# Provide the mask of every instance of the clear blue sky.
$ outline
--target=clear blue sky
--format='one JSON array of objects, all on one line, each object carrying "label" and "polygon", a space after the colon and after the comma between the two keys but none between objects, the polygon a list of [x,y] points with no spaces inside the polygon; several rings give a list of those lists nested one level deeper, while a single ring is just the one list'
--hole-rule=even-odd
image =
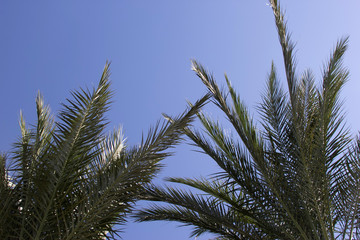
[{"label": "clear blue sky", "polygon": [[[106,60],[112,61],[112,86],[115,91],[114,102],[108,116],[112,126],[122,125],[129,144],[139,143],[142,134],[161,117],[162,112],[174,115],[184,111],[187,99],[194,101],[205,93],[205,89],[190,69],[190,59],[195,58],[212,71],[220,83],[224,83],[223,73],[226,73],[256,117],[255,107],[265,86],[265,79],[273,59],[284,79],[281,55],[271,10],[264,0],[249,1],[235,0],[220,1],[210,0],[184,0],[180,1],[158,0],[116,0],[100,1],[78,0],[50,1],[46,0],[20,1],[0,0],[0,80],[1,86],[0,103],[1,115],[0,134],[0,151],[8,151],[19,135],[19,110],[22,109],[28,123],[35,123],[35,95],[39,89],[55,114],[59,109],[60,104],[69,94],[69,90],[85,86],[92,87],[97,83]],[[340,36],[350,36],[350,46],[345,58],[345,65],[350,69],[351,77],[343,92],[348,122],[354,134],[360,129],[359,113],[360,93],[360,2],[356,0],[341,0],[297,1],[283,0],[282,5],[286,10],[289,27],[297,44],[298,70],[312,68],[316,76],[320,76],[322,67]],[[157,182],[166,176],[205,176],[218,170],[208,158],[193,151],[193,147],[184,144],[175,149],[176,155],[164,161],[166,165]],[[161,222],[155,223],[134,223],[130,221],[124,228],[123,239],[172,240],[189,239],[190,227],[177,228],[178,224]],[[210,239],[211,234],[197,239]],[[207,106],[206,111],[210,112],[213,108]],[[215,111],[212,116],[221,118]]]}]

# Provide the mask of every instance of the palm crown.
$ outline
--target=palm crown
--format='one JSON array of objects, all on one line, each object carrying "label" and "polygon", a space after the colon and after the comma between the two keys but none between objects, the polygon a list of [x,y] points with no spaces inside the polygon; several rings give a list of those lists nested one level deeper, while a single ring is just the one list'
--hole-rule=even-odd
[{"label": "palm crown", "polygon": [[125,222],[126,214],[132,210],[133,204],[141,195],[144,185],[150,182],[161,166],[158,162],[170,154],[167,150],[180,140],[183,133],[182,129],[190,123],[196,111],[206,101],[207,96],[198,102],[196,107],[190,109],[180,116],[172,123],[157,124],[142,141],[140,145],[130,148],[126,146],[120,130],[116,130],[108,135],[104,133],[107,123],[104,115],[108,109],[111,96],[109,77],[109,67],[107,63],[97,88],[91,90],[83,90],[72,92],[73,99],[67,101],[58,117],[59,121],[54,122],[48,107],[44,105],[42,98],[39,94],[36,100],[37,116],[37,122],[33,129],[28,129],[22,116],[20,121],[21,137],[15,145],[12,155],[0,155],[0,239],[87,239],[114,238],[120,230],[118,226]]},{"label": "palm crown", "polygon": [[305,71],[301,76],[297,76],[294,61],[294,45],[290,39],[279,3],[275,0],[270,0],[283,54],[288,91],[284,92],[281,88],[274,64],[272,64],[267,83],[267,91],[259,108],[261,119],[261,129],[256,127],[248,111],[226,77],[227,90],[221,90],[212,76],[198,62],[193,61],[193,69],[208,89],[213,103],[223,112],[239,138],[229,136],[220,124],[202,113],[198,115],[206,133],[186,127],[186,133],[193,143],[214,160],[222,171],[210,179],[198,179],[170,178],[169,181],[186,185],[206,193],[200,195],[187,191],[171,187],[162,188],[151,186],[147,189],[147,200],[166,202],[170,205],[154,205],[135,214],[139,221],[166,220],[175,221],[194,226],[193,236],[206,232],[216,233],[221,239],[360,239],[359,212],[359,145],[350,147],[351,143],[344,119],[338,94],[348,77],[348,72],[342,65],[342,59],[347,47],[347,38],[339,40],[323,72],[322,85],[317,88],[311,71]]}]

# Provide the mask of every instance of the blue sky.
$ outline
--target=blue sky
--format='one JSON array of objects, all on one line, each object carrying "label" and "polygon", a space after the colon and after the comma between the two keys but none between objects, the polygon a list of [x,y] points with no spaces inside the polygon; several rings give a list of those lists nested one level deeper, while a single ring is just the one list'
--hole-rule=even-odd
[{"label": "blue sky", "polygon": [[[272,14],[266,0],[254,1],[229,0],[225,1],[205,0],[186,0],[178,1],[160,0],[58,1],[18,1],[0,0],[0,80],[1,86],[0,103],[1,115],[0,134],[0,151],[8,151],[19,135],[19,110],[22,109],[28,123],[33,123],[35,116],[35,98],[37,91],[41,91],[55,115],[61,104],[69,94],[69,90],[93,86],[97,83],[106,60],[111,61],[114,102],[108,115],[111,128],[122,125],[129,145],[139,143],[142,134],[161,117],[162,112],[172,115],[180,114],[186,108],[186,99],[194,101],[205,93],[205,88],[190,69],[190,59],[196,59],[213,72],[219,83],[224,84],[223,73],[227,73],[233,84],[256,117],[255,108],[265,87],[265,80],[273,59],[284,81],[281,55]],[[350,80],[342,92],[349,126],[354,134],[360,129],[358,105],[360,101],[360,29],[360,2],[356,0],[283,1],[282,4],[286,14],[293,39],[297,44],[298,73],[310,67],[319,78],[322,68],[338,38],[350,35],[350,46],[343,63],[350,69]],[[175,156],[165,160],[165,167],[156,182],[167,176],[205,176],[219,170],[208,158],[193,151],[193,147],[184,144],[175,149]],[[190,227],[177,228],[178,224],[161,222],[157,223],[134,223],[130,221],[124,228],[123,239],[175,239],[189,239]],[[216,111],[211,114],[216,118],[223,119]],[[210,239],[211,234],[197,239]],[[213,108],[209,106],[205,110],[212,113]]]}]

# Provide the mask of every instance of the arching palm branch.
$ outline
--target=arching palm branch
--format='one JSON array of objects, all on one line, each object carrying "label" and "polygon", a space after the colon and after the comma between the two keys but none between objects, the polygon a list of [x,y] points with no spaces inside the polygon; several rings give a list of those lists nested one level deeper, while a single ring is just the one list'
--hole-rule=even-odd
[{"label": "arching palm branch", "polygon": [[150,130],[147,137],[143,139],[140,145],[132,148],[127,147],[120,130],[116,130],[108,136],[104,132],[107,122],[104,115],[108,109],[111,96],[108,65],[106,65],[98,86],[92,90],[83,90],[72,92],[72,99],[63,105],[63,109],[58,116],[59,121],[54,121],[48,108],[39,94],[36,100],[37,114],[37,122],[33,129],[28,129],[22,116],[20,121],[21,137],[16,144],[12,154],[0,156],[0,239],[98,239],[113,238],[120,231],[118,226],[125,222],[126,215],[132,210],[133,204],[139,197],[143,190],[144,185],[150,182],[161,166],[159,161],[171,154],[166,150],[179,142],[184,129],[191,121],[195,113],[206,102],[207,96],[197,102],[196,106],[190,109],[180,116],[172,123],[160,123]]},{"label": "arching palm branch", "polygon": [[359,144],[349,151],[349,133],[345,126],[339,98],[339,93],[348,76],[347,70],[342,67],[342,59],[347,46],[347,38],[339,40],[323,72],[322,86],[316,88],[311,71],[305,71],[301,76],[297,76],[294,61],[294,45],[291,41],[284,20],[284,16],[276,0],[270,1],[274,14],[284,60],[288,92],[281,90],[275,67],[272,63],[267,85],[267,91],[259,108],[262,128],[256,127],[248,111],[226,77],[227,90],[221,90],[212,76],[197,62],[193,61],[193,69],[208,89],[214,104],[219,107],[233,127],[236,137],[226,133],[221,125],[201,112],[198,116],[204,128],[204,132],[186,128],[186,133],[195,145],[214,160],[222,171],[210,179],[197,179],[169,178],[170,182],[179,183],[192,187],[204,193],[200,195],[187,191],[170,187],[161,188],[152,186],[147,189],[147,200],[166,202],[170,205],[152,206],[135,214],[139,221],[165,220],[182,222],[186,225],[194,226],[193,236],[208,232],[217,234],[220,239],[343,239],[360,239],[359,212],[360,191],[359,184]]}]

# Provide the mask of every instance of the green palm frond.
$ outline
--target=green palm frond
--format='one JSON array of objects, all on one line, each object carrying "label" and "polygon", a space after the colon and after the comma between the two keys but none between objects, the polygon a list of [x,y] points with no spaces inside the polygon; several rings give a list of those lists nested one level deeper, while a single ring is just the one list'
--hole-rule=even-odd
[{"label": "green palm frond", "polygon": [[106,65],[97,88],[71,92],[72,98],[67,100],[57,117],[58,121],[54,121],[40,94],[36,97],[37,122],[33,128],[27,128],[22,115],[20,121],[21,137],[14,147],[13,153],[7,159],[5,155],[0,155],[0,176],[1,180],[0,193],[0,239],[115,239],[120,232],[119,225],[125,224],[127,214],[133,210],[134,203],[144,194],[144,186],[150,183],[161,167],[160,161],[171,154],[168,150],[178,143],[182,138],[184,131],[191,123],[199,109],[207,102],[210,95],[206,95],[171,122],[163,120],[151,128],[138,146],[128,147],[119,129],[109,134],[103,133],[108,124],[105,114],[109,108],[111,98],[109,64]]},{"label": "green palm frond", "polygon": [[360,183],[359,179],[360,175],[360,142],[358,138],[350,149],[346,158],[346,164],[342,165],[336,174],[336,178],[334,182],[336,182],[335,189],[333,190],[335,203],[334,211],[337,217],[334,221],[335,221],[335,232],[343,239],[347,238],[352,239],[360,239],[359,226],[359,221],[358,214],[359,216],[360,198]]},{"label": "green palm frond", "polygon": [[236,214],[225,204],[210,196],[208,197],[203,197],[197,196],[189,192],[186,192],[179,189],[173,189],[169,187],[165,189],[157,188],[151,185],[147,190],[147,194],[145,199],[155,201],[165,201],[173,205],[170,207],[166,207],[156,206],[137,213],[136,215],[141,221],[158,220],[178,221],[184,223],[184,225],[191,225],[195,227],[191,235],[192,236],[197,236],[205,232],[211,232],[225,237],[229,239],[256,239],[255,235],[261,235],[261,232],[256,232],[258,231],[245,221],[241,223],[236,220]]},{"label": "green palm frond", "polygon": [[[301,75],[297,75],[294,51],[295,46],[291,40],[280,4],[275,0],[270,0],[274,15],[284,61],[288,91],[282,90],[277,72],[273,62],[268,78],[266,91],[258,108],[261,117],[260,128],[256,126],[248,110],[226,76],[227,90],[218,86],[213,76],[207,72],[203,66],[193,60],[193,69],[207,88],[213,102],[225,115],[232,127],[232,132],[224,129],[219,122],[215,121],[200,111],[197,115],[203,127],[203,131],[186,127],[185,132],[195,146],[214,160],[221,169],[211,180],[195,179],[169,178],[171,182],[182,184],[200,191],[201,195],[171,187],[163,188],[150,187],[147,191],[149,200],[169,203],[161,206],[154,205],[137,213],[137,217],[140,221],[161,220],[178,221],[195,227],[194,233],[198,235],[206,231],[218,234],[226,239],[357,239],[360,226],[358,221],[359,209],[359,144],[351,148],[349,133],[344,121],[340,91],[348,78],[348,72],[342,65],[342,59],[347,48],[348,38],[339,40],[324,70],[321,87],[317,87],[311,70],[307,70]],[[207,209],[206,215],[202,213],[203,209]]]}]

